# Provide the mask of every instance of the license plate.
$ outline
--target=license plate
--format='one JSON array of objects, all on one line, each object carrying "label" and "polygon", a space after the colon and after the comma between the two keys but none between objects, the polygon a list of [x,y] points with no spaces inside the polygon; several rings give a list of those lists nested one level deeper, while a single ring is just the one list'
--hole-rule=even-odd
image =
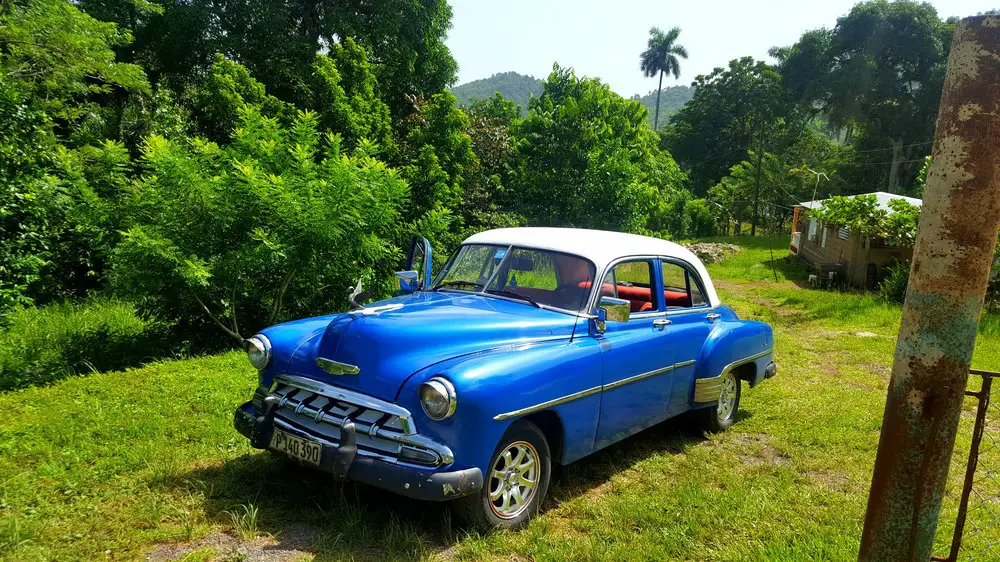
[{"label": "license plate", "polygon": [[270,444],[271,449],[288,455],[305,463],[317,466],[320,464],[322,445],[316,442],[287,433],[275,427]]}]

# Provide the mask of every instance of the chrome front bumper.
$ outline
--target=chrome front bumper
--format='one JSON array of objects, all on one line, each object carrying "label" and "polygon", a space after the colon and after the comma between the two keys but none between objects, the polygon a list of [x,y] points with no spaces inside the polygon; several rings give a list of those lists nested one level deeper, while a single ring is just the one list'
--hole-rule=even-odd
[{"label": "chrome front bumper", "polygon": [[[461,470],[431,472],[399,463],[389,462],[379,458],[361,455],[354,423],[347,421],[341,428],[341,440],[336,444],[317,439],[314,435],[298,429],[282,426],[282,430],[298,436],[319,441],[323,444],[318,469],[339,478],[344,478],[374,486],[412,498],[431,501],[449,500],[475,493],[482,489],[483,479],[481,469],[474,467]],[[274,407],[260,412],[251,401],[238,408],[234,415],[234,425],[238,432],[247,437],[255,448],[267,449],[276,424]]]},{"label": "chrome front bumper", "polygon": [[334,386],[316,380],[290,375],[278,375],[269,389],[259,388],[252,402],[258,411],[274,410],[274,424],[284,430],[303,433],[327,446],[337,446],[341,441],[342,429],[347,422],[353,424],[359,456],[422,468],[435,468],[447,466],[455,460],[450,448],[425,436],[418,434],[411,414],[406,408],[364,394]]}]

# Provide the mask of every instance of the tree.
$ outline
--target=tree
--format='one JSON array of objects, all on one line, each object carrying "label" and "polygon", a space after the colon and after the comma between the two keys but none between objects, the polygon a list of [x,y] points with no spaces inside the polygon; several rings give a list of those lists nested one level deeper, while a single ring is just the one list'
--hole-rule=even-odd
[{"label": "tree", "polygon": [[597,79],[578,78],[573,71],[556,65],[545,83],[542,95],[532,100],[528,116],[519,128],[518,141],[521,158],[517,182],[516,209],[533,224],[559,226],[601,228],[635,232],[645,229],[651,209],[662,190],[681,187],[684,175],[669,154],[659,149],[657,136],[648,125],[646,110],[638,102],[621,98]]},{"label": "tree", "polygon": [[379,0],[367,3],[350,0],[290,0],[282,3],[269,0],[158,0],[157,5],[145,0],[81,0],[81,7],[93,16],[116,23],[137,38],[133,46],[119,50],[123,60],[141,62],[157,81],[164,81],[180,92],[200,78],[218,52],[246,67],[274,95],[285,102],[294,102],[307,91],[315,56],[349,37],[366,51],[379,85],[378,94],[389,107],[393,117],[400,118],[412,113],[412,96],[430,97],[455,80],[457,66],[443,40],[451,24],[452,11],[446,0]]},{"label": "tree", "polygon": [[665,144],[681,166],[688,172],[694,193],[703,196],[728,173],[732,166],[746,159],[751,150],[757,150],[758,154],[791,144],[803,128],[802,116],[781,83],[781,77],[770,64],[747,57],[731,61],[726,69],[717,68],[710,74],[696,76],[694,97],[675,114],[664,136]]},{"label": "tree", "polygon": [[320,134],[316,114],[301,112],[289,127],[262,115],[259,106],[243,105],[232,142],[226,147],[198,138],[174,141],[151,135],[144,147],[141,176],[118,205],[117,214],[127,218],[123,239],[112,252],[112,287],[120,294],[142,300],[165,317],[181,318],[190,327],[213,325],[236,341],[262,327],[288,319],[346,307],[348,290],[361,278],[378,293],[388,292],[392,272],[401,257],[397,244],[401,209],[407,195],[407,185],[394,170],[367,156],[355,157],[340,154],[337,136]]},{"label": "tree", "polygon": [[467,167],[474,164],[476,156],[472,149],[472,142],[466,130],[469,126],[469,118],[457,105],[457,99],[450,93],[446,91],[435,95],[427,102],[421,104],[420,111],[410,119],[406,142],[407,164],[403,170],[404,177],[410,182],[412,197],[408,217],[415,220],[433,209],[442,209],[453,213],[462,203],[464,175]]},{"label": "tree", "polygon": [[658,129],[658,120],[663,74],[673,74],[675,79],[679,79],[680,70],[678,57],[686,59],[688,55],[686,48],[675,44],[681,30],[675,26],[665,33],[655,26],[650,29],[650,36],[647,49],[640,56],[640,69],[646,77],[654,77],[659,76],[654,124],[654,129]]},{"label": "tree", "polygon": [[833,31],[821,29],[807,32],[793,47],[773,50],[778,56],[785,85],[793,91],[801,103],[823,113],[834,129],[847,128],[847,142],[853,141],[861,153],[847,173],[864,192],[885,184],[890,192],[898,192],[915,178],[922,156],[928,154],[941,92],[953,24],[941,20],[932,4],[903,0],[898,1],[872,0],[856,4],[848,15],[839,18]]},{"label": "tree", "polygon": [[466,174],[461,208],[465,226],[477,230],[492,228],[518,226],[524,219],[511,212],[518,196],[513,184],[519,159],[515,135],[521,121],[521,107],[497,92],[492,97],[474,100],[467,110],[470,124],[467,131],[472,142],[472,149],[476,156],[476,162],[468,167]]}]

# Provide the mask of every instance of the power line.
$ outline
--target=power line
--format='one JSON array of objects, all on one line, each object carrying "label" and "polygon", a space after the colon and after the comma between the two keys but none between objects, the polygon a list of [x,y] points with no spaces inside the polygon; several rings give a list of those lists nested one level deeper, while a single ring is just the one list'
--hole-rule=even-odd
[{"label": "power line", "polygon": [[[840,162],[835,165],[879,165],[892,164],[894,161],[886,161],[884,162]],[[920,158],[918,159],[914,159],[900,161],[896,162],[900,164],[916,162],[921,162],[925,161],[925,158]]]},{"label": "power line", "polygon": [[[874,149],[862,150],[854,150],[855,153],[865,153],[885,151],[892,150],[896,147],[889,147],[887,148]],[[899,149],[912,147],[917,146],[921,146],[929,144],[933,144],[934,141],[926,141],[924,142],[917,143],[901,146],[897,148],[901,148]]]}]

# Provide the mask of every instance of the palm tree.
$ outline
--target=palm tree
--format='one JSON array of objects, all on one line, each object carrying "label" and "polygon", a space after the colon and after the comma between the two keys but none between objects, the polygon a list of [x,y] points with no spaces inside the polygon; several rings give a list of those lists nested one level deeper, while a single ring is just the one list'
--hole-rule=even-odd
[{"label": "palm tree", "polygon": [[686,48],[680,45],[674,45],[681,31],[679,27],[674,27],[665,33],[655,26],[650,29],[650,36],[647,49],[640,54],[640,69],[646,77],[654,77],[659,75],[659,86],[657,92],[656,105],[654,121],[654,129],[658,129],[658,117],[663,74],[672,74],[678,80],[680,71],[678,57],[686,59],[688,55]]}]

